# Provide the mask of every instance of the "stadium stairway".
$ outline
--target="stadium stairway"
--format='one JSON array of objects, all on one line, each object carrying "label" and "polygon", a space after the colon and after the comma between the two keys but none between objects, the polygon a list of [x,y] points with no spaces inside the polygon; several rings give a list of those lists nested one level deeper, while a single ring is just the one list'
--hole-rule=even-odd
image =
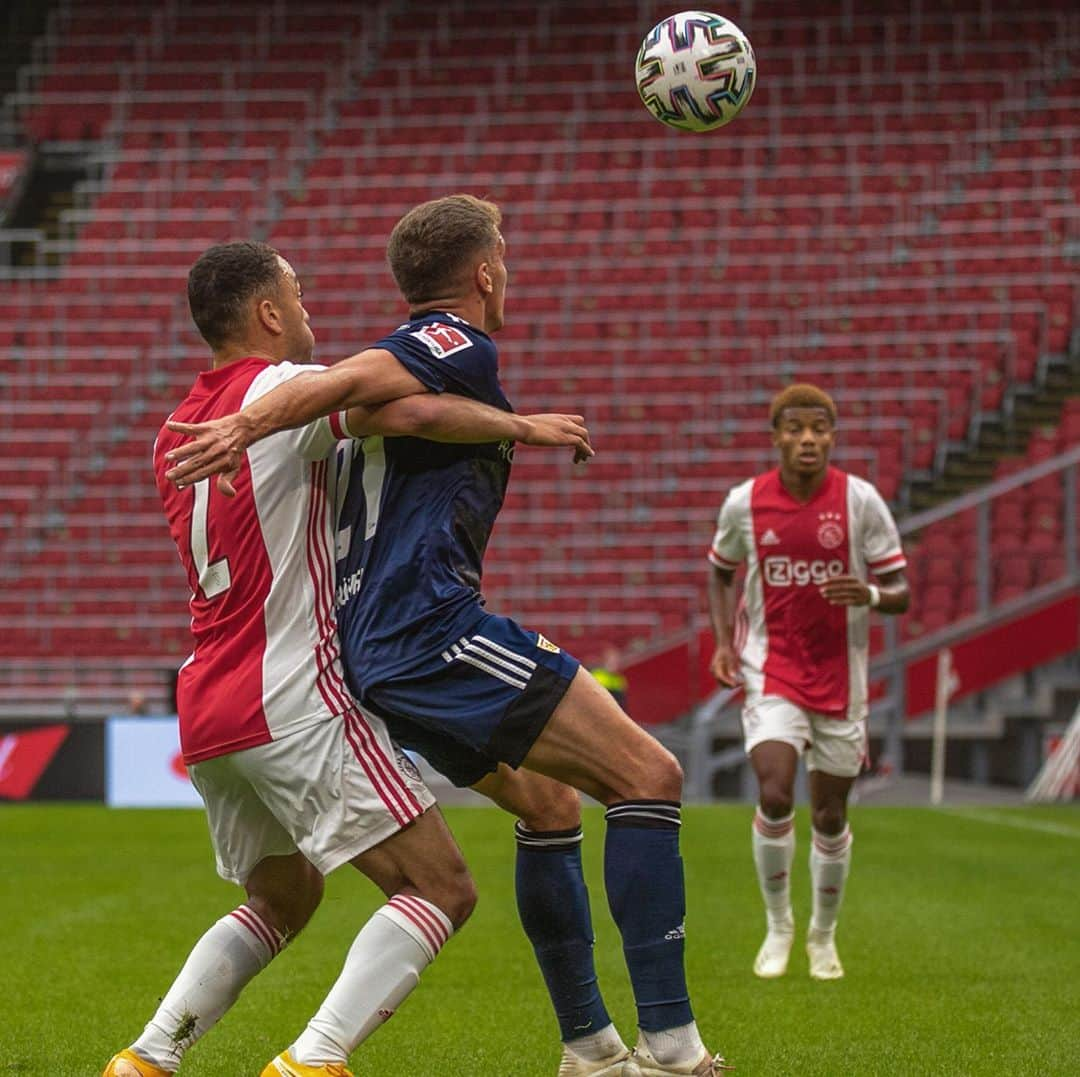
[{"label": "stadium stairway", "polygon": [[[58,653],[172,663],[187,649],[183,586],[148,477],[147,449],[159,422],[204,360],[181,299],[182,271],[206,244],[242,232],[269,236],[301,272],[323,358],[346,355],[394,324],[402,312],[383,262],[383,242],[395,217],[420,199],[462,188],[503,201],[511,278],[510,323],[500,336],[507,389],[520,410],[582,409],[601,453],[585,470],[528,449],[518,454],[510,497],[494,536],[484,588],[492,605],[532,622],[589,659],[609,642],[631,650],[677,634],[701,618],[703,553],[726,488],[772,461],[763,419],[771,392],[793,378],[819,381],[835,393],[844,423],[837,461],[869,477],[901,507],[911,480],[935,475],[952,447],[970,442],[1021,388],[1035,389],[1076,323],[1078,49],[1080,21],[1069,3],[960,2],[941,14],[909,0],[855,15],[848,5],[735,5],[731,13],[753,39],[762,68],[754,100],[732,128],[700,138],[666,131],[642,110],[630,78],[641,30],[668,11],[650,3],[621,13],[604,4],[487,3],[317,4],[295,14],[245,3],[115,7],[97,4],[62,5],[18,113],[36,138],[93,134],[109,167],[69,218],[63,272],[14,279],[0,322],[1,371],[22,419],[0,435],[0,452],[24,464],[4,503],[9,662]],[[932,618],[954,616],[954,606],[928,594]],[[63,432],[45,420],[50,405],[64,410]],[[1008,569],[999,586],[1018,587],[1025,570]],[[48,435],[50,467],[30,448]],[[1014,551],[1032,574],[1040,555]],[[910,617],[909,635],[934,621]]]}]

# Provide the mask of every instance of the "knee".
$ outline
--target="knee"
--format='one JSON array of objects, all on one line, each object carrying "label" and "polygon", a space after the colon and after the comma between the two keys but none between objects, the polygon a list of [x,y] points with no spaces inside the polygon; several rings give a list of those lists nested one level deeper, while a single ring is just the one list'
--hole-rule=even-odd
[{"label": "knee", "polygon": [[249,902],[256,912],[275,927],[287,940],[299,934],[308,923],[321,902],[324,890],[324,879],[320,872],[309,863],[305,862],[285,885],[253,886],[248,889]]},{"label": "knee", "polygon": [[814,806],[812,810],[812,825],[817,832],[824,835],[836,835],[842,832],[846,824],[846,811],[844,802],[840,801]]},{"label": "knee", "polygon": [[766,780],[761,783],[760,789],[759,802],[762,813],[769,819],[781,819],[791,814],[794,807],[794,801],[793,790],[783,782],[772,780]]},{"label": "knee", "polygon": [[672,753],[655,741],[655,749],[647,760],[646,779],[647,788],[638,795],[648,799],[682,801],[683,771],[679,762]]},{"label": "knee", "polygon": [[520,806],[517,814],[523,825],[531,831],[571,830],[580,826],[581,820],[580,798],[576,790],[567,785],[551,781],[546,781]]},{"label": "knee", "polygon": [[456,932],[461,928],[475,909],[478,897],[475,881],[463,862],[447,881],[436,903],[452,923]]}]

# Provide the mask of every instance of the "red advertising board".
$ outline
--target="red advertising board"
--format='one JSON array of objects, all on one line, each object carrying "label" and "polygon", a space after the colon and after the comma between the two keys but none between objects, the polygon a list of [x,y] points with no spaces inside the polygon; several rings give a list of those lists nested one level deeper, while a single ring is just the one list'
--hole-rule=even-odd
[{"label": "red advertising board", "polygon": [[0,735],[0,798],[19,800],[27,798],[69,734],[69,725],[56,725]]}]

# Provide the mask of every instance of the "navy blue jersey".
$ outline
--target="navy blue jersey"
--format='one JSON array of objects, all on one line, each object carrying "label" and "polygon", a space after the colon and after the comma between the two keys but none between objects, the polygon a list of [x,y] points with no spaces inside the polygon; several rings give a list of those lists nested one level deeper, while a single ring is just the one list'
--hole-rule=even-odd
[{"label": "navy blue jersey", "polygon": [[[482,560],[494,522],[503,502],[513,456],[513,442],[467,445],[440,444],[412,437],[372,438],[342,447],[337,566],[338,625],[350,687],[361,699],[370,687],[407,672],[462,637],[485,615],[480,590]],[[499,383],[497,353],[489,336],[447,313],[429,313],[405,324],[373,346],[391,351],[414,376],[435,392],[451,392],[512,411]]]}]

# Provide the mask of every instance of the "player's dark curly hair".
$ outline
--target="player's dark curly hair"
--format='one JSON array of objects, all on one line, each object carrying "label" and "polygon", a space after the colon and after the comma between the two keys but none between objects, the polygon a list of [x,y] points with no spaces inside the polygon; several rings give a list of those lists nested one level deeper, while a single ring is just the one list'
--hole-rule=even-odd
[{"label": "player's dark curly hair", "polygon": [[413,308],[435,301],[457,296],[466,284],[465,277],[478,255],[492,249],[497,243],[501,212],[495,204],[467,194],[455,194],[418,205],[398,221],[391,234],[387,249],[387,257],[393,276],[406,302]]},{"label": "player's dark curly hair", "polygon": [[283,275],[278,252],[267,244],[250,241],[238,241],[215,245],[204,252],[191,268],[188,277],[188,302],[193,321],[206,342],[215,350],[241,335],[245,327],[247,303],[254,297],[273,296],[281,282]]},{"label": "player's dark curly hair", "polygon": [[785,388],[773,398],[770,408],[770,422],[774,428],[778,425],[784,408],[820,408],[825,410],[829,417],[831,423],[835,426],[837,419],[836,407],[831,397],[815,385],[808,383],[796,383]]}]

